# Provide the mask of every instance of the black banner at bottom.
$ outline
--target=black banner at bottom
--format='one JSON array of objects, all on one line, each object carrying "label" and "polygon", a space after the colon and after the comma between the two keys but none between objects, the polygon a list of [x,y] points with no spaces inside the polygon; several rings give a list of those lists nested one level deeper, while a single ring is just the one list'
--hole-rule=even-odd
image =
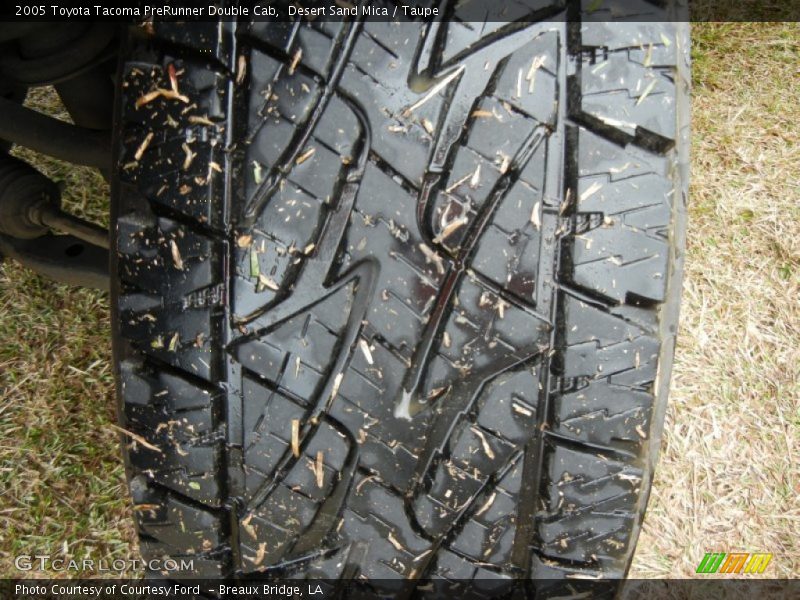
[{"label": "black banner at bottom", "polygon": [[556,580],[510,580],[500,578],[473,580],[430,580],[418,581],[366,580],[355,579],[346,581],[274,579],[222,580],[124,580],[102,579],[62,580],[12,579],[0,580],[0,598],[10,600],[150,600],[203,598],[233,600],[303,600],[364,599],[476,600],[488,598],[506,598],[510,600],[579,600],[620,598],[626,600],[669,600],[744,599],[751,600],[800,598],[800,579],[779,580],[749,579],[615,580],[578,579]]}]

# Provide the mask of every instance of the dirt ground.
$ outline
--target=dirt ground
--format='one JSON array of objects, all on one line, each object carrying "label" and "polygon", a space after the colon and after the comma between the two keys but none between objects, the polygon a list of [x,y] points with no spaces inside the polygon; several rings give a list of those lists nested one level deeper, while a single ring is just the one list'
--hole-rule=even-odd
[{"label": "dirt ground", "polygon": [[[691,195],[685,285],[679,342],[661,459],[631,575],[637,577],[691,577],[705,552],[755,551],[775,554],[764,577],[800,577],[800,217],[800,24],[697,24],[693,31],[694,80]],[[19,576],[12,561],[15,555],[40,553],[77,558],[135,558],[137,550],[116,433],[107,295],[57,285],[8,262],[0,268],[0,576]],[[100,177],[87,169],[75,168],[20,152],[50,177],[64,182],[66,206],[99,222],[106,220],[108,188]],[[63,112],[51,92],[42,89],[31,96],[30,105],[51,113]]]}]

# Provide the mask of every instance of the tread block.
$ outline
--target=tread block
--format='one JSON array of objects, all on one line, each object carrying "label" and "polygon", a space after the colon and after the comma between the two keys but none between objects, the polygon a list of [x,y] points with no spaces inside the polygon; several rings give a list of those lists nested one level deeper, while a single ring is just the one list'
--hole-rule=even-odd
[{"label": "tread block", "polygon": [[118,233],[119,272],[122,280],[136,286],[140,290],[151,292],[165,298],[166,302],[176,303],[192,292],[215,285],[219,282],[215,265],[221,256],[220,245],[205,236],[166,218],[159,218],[154,226],[143,228],[138,216],[123,216],[118,219]]},{"label": "tread block", "polygon": [[[332,97],[319,121],[326,124],[336,122],[336,129],[328,125],[316,128],[296,158],[291,157],[292,140],[303,133],[320,101],[321,90],[317,82],[296,72],[288,75],[284,65],[269,57],[256,54],[254,59],[258,79],[265,79],[263,62],[267,61],[274,72],[264,89],[251,95],[267,94],[262,121],[250,127],[255,130],[241,159],[246,165],[243,184],[248,206],[261,206],[253,224],[238,232],[235,250],[234,309],[237,315],[245,316],[274,302],[279,297],[278,290],[285,290],[299,275],[317,243],[324,222],[337,198],[337,192],[358,150],[364,132],[352,109],[339,97]],[[303,104],[298,107],[299,97],[303,98]]]},{"label": "tread block", "polygon": [[145,559],[164,559],[165,555],[176,560],[184,559],[193,563],[193,575],[200,577],[218,577],[225,572],[229,559],[228,552],[223,549],[222,522],[215,513],[197,508],[193,505],[185,502],[163,490],[151,487],[142,476],[136,476],[129,481],[133,500],[137,529],[142,537],[140,547]]},{"label": "tread block", "polygon": [[558,32],[547,32],[539,35],[523,47],[511,55],[496,85],[495,96],[511,105],[514,109],[532,117],[540,123],[555,123],[558,106],[558,82],[556,76],[559,61],[558,52],[559,36]]},{"label": "tread block", "polygon": [[[139,192],[155,203],[212,227],[217,227],[221,224],[224,183],[221,173],[224,164],[224,135],[226,124],[223,118],[227,87],[221,84],[225,79],[215,71],[166,56],[157,64],[129,64],[123,73],[122,112],[124,116],[119,161],[121,181],[136,186]],[[158,90],[174,91],[170,71],[174,75],[180,99],[158,94]]]},{"label": "tread block", "polygon": [[613,27],[599,20],[583,23],[581,30],[581,47],[594,52],[584,52],[585,61],[580,71],[580,105],[570,109],[594,120],[602,127],[610,127],[632,138],[645,132],[656,137],[659,145],[670,144],[676,138],[677,108],[675,101],[674,67],[677,63],[678,52],[672,49],[678,41],[675,25],[667,22],[637,23],[614,23]]},{"label": "tread block", "polygon": [[640,445],[650,427],[653,398],[650,393],[624,387],[609,385],[603,381],[591,381],[587,386],[572,392],[555,395],[555,420],[553,430],[573,438],[597,444],[608,445],[615,441],[620,441]]},{"label": "tread block", "polygon": [[541,387],[541,367],[533,366],[502,374],[491,382],[486,387],[477,402],[477,425],[514,444],[522,443],[532,435],[536,422],[536,415]]},{"label": "tread block", "polygon": [[[310,440],[304,440],[301,454],[296,461],[290,462],[284,475],[276,478],[274,472],[270,474],[256,456],[260,451],[259,445],[252,445],[245,451],[248,464],[259,465],[258,472],[260,479],[258,489],[266,489],[269,493],[262,499],[252,498],[245,513],[240,519],[241,535],[245,556],[244,572],[258,571],[281,559],[313,524],[323,504],[340,482],[340,474],[345,464],[350,445],[337,430],[327,423],[323,422],[314,428]],[[266,433],[265,427],[277,428],[291,423],[270,421],[270,417],[278,416],[278,406],[272,414],[266,414],[261,421],[262,427],[251,434],[254,440]],[[288,458],[291,453],[290,442],[284,444],[284,457]],[[284,427],[290,438],[290,427]]]},{"label": "tread block", "polygon": [[602,224],[575,236],[571,246],[568,277],[576,284],[593,293],[597,293],[617,303],[662,302],[666,297],[673,187],[672,176],[666,172],[666,163],[662,157],[643,156],[643,151],[630,145],[622,148],[581,127],[578,134],[579,155],[581,159],[577,189],[577,213],[579,217],[596,213],[603,216]]},{"label": "tread block", "polygon": [[548,331],[548,325],[530,312],[522,305],[513,304],[502,297],[487,284],[473,277],[469,273],[461,281],[456,292],[455,308],[446,322],[437,354],[431,362],[425,388],[425,395],[432,397],[461,379],[471,376],[481,380],[503,371],[519,361],[539,353],[537,345]]},{"label": "tread block", "polygon": [[636,387],[646,390],[654,380],[658,361],[659,341],[634,323],[624,319],[565,294],[562,303],[564,313],[570,326],[565,339],[566,345],[560,353],[560,372],[565,378],[588,377],[596,379],[607,379],[608,383],[628,387]]},{"label": "tread block", "polygon": [[326,379],[335,359],[340,337],[344,332],[353,285],[346,286],[316,303],[313,308],[313,312],[300,310],[296,315],[274,325],[265,333],[255,335],[236,343],[231,352],[239,363],[304,406],[309,406]]},{"label": "tread block", "polygon": [[549,556],[590,563],[613,564],[618,551],[629,548],[631,525],[636,516],[636,510],[643,473],[639,468],[597,453],[571,449],[555,443],[548,448],[545,461],[548,477],[543,499],[544,509],[549,516],[538,523],[537,531],[542,543],[542,551]]},{"label": "tread block", "polygon": [[125,426],[134,436],[128,437],[128,458],[132,467],[143,476],[194,500],[217,506],[221,503],[221,488],[219,481],[221,442],[217,430],[218,422],[213,409],[220,393],[178,375],[163,372],[137,362],[125,361],[120,366],[121,393],[124,400]]}]

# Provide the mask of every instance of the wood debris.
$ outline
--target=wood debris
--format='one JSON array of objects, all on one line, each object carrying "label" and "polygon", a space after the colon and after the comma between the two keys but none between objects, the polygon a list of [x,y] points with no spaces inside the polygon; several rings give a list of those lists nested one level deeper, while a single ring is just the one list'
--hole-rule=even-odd
[{"label": "wood debris", "polygon": [[516,403],[512,403],[512,408],[514,411],[527,417],[529,417],[533,415],[532,411],[528,409],[528,408]]},{"label": "wood debris", "polygon": [[289,65],[288,72],[289,75],[293,75],[297,66],[301,60],[303,52],[302,53],[302,48],[298,48],[293,57]]},{"label": "wood debris", "polygon": [[189,123],[194,124],[200,124],[214,127],[217,125],[206,116],[190,115],[188,118]]},{"label": "wood debris", "polygon": [[179,270],[184,270],[184,264],[180,252],[179,248],[177,244],[174,239],[170,241],[171,254],[173,261],[174,266]]},{"label": "wood debris", "polygon": [[432,263],[434,264],[439,274],[442,275],[445,273],[445,269],[442,257],[440,256],[426,244],[423,242],[418,245],[418,246],[424,255],[427,263],[429,264]]},{"label": "wood debris", "polygon": [[642,94],[638,99],[636,103],[636,107],[637,106],[642,103],[645,99],[652,91],[657,84],[657,80],[653,79],[648,85],[645,89]]},{"label": "wood debris", "polygon": [[258,275],[259,284],[265,288],[275,291],[280,290],[279,285],[275,281],[275,280],[267,276],[260,272]]},{"label": "wood debris", "polygon": [[359,341],[359,346],[366,360],[369,365],[373,365],[374,361],[368,342],[364,339],[362,337]]},{"label": "wood debris", "polygon": [[648,46],[643,63],[644,68],[645,67],[650,67],[652,63],[653,48],[654,48],[653,44],[651,42]]},{"label": "wood debris", "polygon": [[335,376],[331,392],[330,398],[332,399],[336,397],[343,378],[343,373],[340,372]]},{"label": "wood debris", "polygon": [[179,94],[179,90],[177,73],[175,68],[174,63],[170,63],[167,68],[170,85],[171,89],[174,93]]},{"label": "wood debris", "polygon": [[491,111],[490,111],[480,109],[472,111],[471,115],[474,118],[491,118],[495,116]]},{"label": "wood debris", "polygon": [[140,444],[144,447],[159,453],[159,454],[163,454],[162,450],[156,446],[150,443],[143,437],[127,430],[114,424],[109,424],[112,428],[124,434],[136,442]]},{"label": "wood debris", "polygon": [[404,551],[405,549],[399,541],[394,537],[393,532],[389,532],[388,536],[387,537],[388,541],[393,545],[396,550],[400,551]]},{"label": "wood debris", "polygon": [[504,319],[505,308],[509,306],[505,301],[500,298],[499,297],[497,303],[495,304],[495,308],[497,312],[500,319]]},{"label": "wood debris", "polygon": [[137,149],[134,155],[134,160],[138,162],[142,157],[145,152],[149,146],[154,136],[154,132],[149,132],[144,139]]},{"label": "wood debris", "polygon": [[135,101],[135,107],[137,109],[151,102],[160,97],[169,100],[177,100],[186,104],[189,104],[189,98],[176,92],[173,90],[161,88],[156,88],[156,89],[143,95]]},{"label": "wood debris", "polygon": [[501,163],[499,169],[501,174],[505,174],[509,169],[511,164],[511,160],[512,160],[510,156],[504,153],[498,151],[498,154],[501,158]]},{"label": "wood debris", "polygon": [[181,146],[185,154],[185,158],[182,167],[184,171],[188,170],[196,155],[191,149],[187,143],[183,143]]},{"label": "wood debris", "polygon": [[416,562],[424,558],[430,554],[434,550],[431,548],[429,548],[414,558],[413,561]]},{"label": "wood debris", "polygon": [[314,464],[314,471],[316,478],[316,483],[319,488],[323,488],[324,484],[324,471],[323,467],[324,463],[324,455],[323,451],[318,451],[316,454],[316,460]]},{"label": "wood debris", "polygon": [[355,490],[356,494],[360,494],[362,489],[365,484],[374,479],[378,478],[378,476],[374,474],[370,474],[369,476],[365,477],[355,486]]},{"label": "wood debris", "polygon": [[470,179],[469,186],[473,189],[477,188],[480,183],[481,166],[482,165],[478,164],[475,170]]},{"label": "wood debris", "polygon": [[316,152],[316,148],[312,147],[307,150],[299,156],[297,158],[295,162],[298,165],[302,164],[308,160]]},{"label": "wood debris", "polygon": [[494,459],[495,455],[484,433],[479,429],[475,427],[471,427],[471,429],[481,441],[482,447],[484,452],[489,459]]},{"label": "wood debris", "polygon": [[445,77],[438,83],[431,88],[425,96],[403,111],[403,116],[408,117],[411,113],[419,108],[427,102],[450,83],[454,79],[460,75],[465,70],[465,65],[461,65],[454,71]]},{"label": "wood debris", "polygon": [[245,55],[239,55],[237,62],[237,72],[235,81],[236,85],[242,84],[246,76],[247,70],[247,59]]},{"label": "wood debris", "polygon": [[430,391],[426,396],[426,400],[430,401],[435,400],[439,398],[449,392],[452,386],[442,386],[436,387],[430,390]]},{"label": "wood debris", "polygon": [[259,543],[255,558],[252,562],[257,566],[263,562],[266,555],[266,542],[261,542],[263,543]]},{"label": "wood debris", "polygon": [[253,161],[253,174],[254,182],[259,185],[263,179],[262,169],[262,165],[256,161]]},{"label": "wood debris", "polygon": [[486,512],[491,506],[496,498],[497,493],[495,490],[490,496],[487,500],[479,509],[475,514],[475,517],[480,516]]},{"label": "wood debris", "polygon": [[260,262],[258,257],[258,253],[256,248],[251,248],[250,253],[250,277],[258,278],[260,271]]},{"label": "wood debris", "polygon": [[571,196],[572,192],[571,188],[567,188],[564,200],[561,204],[559,208],[559,215],[562,216],[566,213],[569,208],[571,204]]},{"label": "wood debris", "polygon": [[176,352],[180,341],[179,333],[177,331],[170,340],[168,347],[168,352]]},{"label": "wood debris", "polygon": [[257,533],[254,526],[250,524],[254,515],[251,511],[246,518],[241,521],[242,526],[249,535],[253,538],[257,538]]},{"label": "wood debris", "polygon": [[625,164],[620,167],[610,167],[608,170],[610,174],[617,174],[621,173],[625,171],[632,166],[632,162],[626,162]]},{"label": "wood debris", "polygon": [[470,173],[459,179],[449,186],[445,191],[446,193],[450,193],[457,188],[462,184],[468,181],[474,174]]},{"label": "wood debris", "polygon": [[300,456],[299,436],[300,430],[300,420],[294,418],[291,422],[291,443],[292,453],[295,458],[299,458]]},{"label": "wood debris", "polygon": [[541,201],[537,201],[534,206],[530,217],[530,221],[537,229],[541,229],[541,218],[540,211]]},{"label": "wood debris", "polygon": [[596,181],[595,181],[581,194],[579,199],[581,203],[600,190],[602,188],[602,184]]},{"label": "wood debris", "polygon": [[443,242],[455,232],[463,226],[468,223],[468,219],[467,215],[463,215],[447,223],[440,233],[433,239],[433,243],[439,244]]},{"label": "wood debris", "polygon": [[532,59],[531,65],[527,74],[525,78],[528,83],[528,93],[532,94],[534,92],[535,76],[538,69],[542,67],[546,59],[546,55],[540,55]]}]

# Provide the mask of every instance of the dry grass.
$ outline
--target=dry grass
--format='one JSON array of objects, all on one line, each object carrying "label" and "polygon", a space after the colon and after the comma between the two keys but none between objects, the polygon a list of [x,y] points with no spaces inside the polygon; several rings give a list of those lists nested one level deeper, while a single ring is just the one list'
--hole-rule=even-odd
[{"label": "dry grass", "polygon": [[633,566],[632,576],[690,577],[706,551],[762,551],[776,554],[764,577],[800,576],[800,453],[800,151],[800,82],[798,78],[800,26],[788,24],[707,24],[694,27],[694,81],[691,191],[686,272],[678,348],[661,458],[644,527]]},{"label": "dry grass", "polygon": [[[776,554],[766,576],[800,576],[800,531],[798,429],[800,422],[800,215],[798,169],[800,29],[797,24],[709,24],[694,28],[693,175],[686,282],[678,352],[663,452],[632,576],[690,577],[705,551],[767,551]],[[15,576],[12,557],[23,552],[112,559],[137,556],[116,435],[109,426],[114,420],[107,298],[100,293],[58,286],[9,263],[0,265],[0,548],[0,575]],[[66,182],[66,200],[70,207],[101,221],[107,211],[105,183],[92,172],[29,156],[47,175]],[[32,101],[47,111],[58,110],[51,97],[39,92]]]}]

